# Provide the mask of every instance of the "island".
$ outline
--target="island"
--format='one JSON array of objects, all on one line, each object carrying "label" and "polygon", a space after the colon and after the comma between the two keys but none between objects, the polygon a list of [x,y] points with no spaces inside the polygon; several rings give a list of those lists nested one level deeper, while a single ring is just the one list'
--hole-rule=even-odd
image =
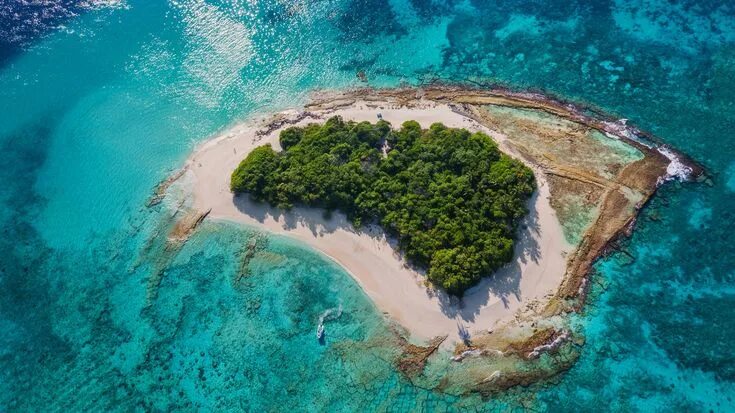
[{"label": "island", "polygon": [[[615,248],[617,240],[632,233],[638,213],[660,186],[671,180],[690,181],[705,180],[702,167],[649,134],[592,108],[536,93],[448,86],[422,88],[372,89],[317,93],[306,106],[241,123],[197,148],[182,169],[160,184],[148,205],[156,205],[178,185],[183,212],[172,226],[168,250],[177,248],[203,219],[229,220],[298,239],[324,253],[350,273],[395,329],[390,339],[397,351],[390,355],[398,368],[417,385],[453,394],[476,392],[487,395],[518,385],[529,385],[553,378],[573,365],[585,340],[569,316],[583,310],[594,261]],[[242,249],[243,275],[257,247],[257,238]],[[149,286],[152,295],[156,287],[155,276]]]}]

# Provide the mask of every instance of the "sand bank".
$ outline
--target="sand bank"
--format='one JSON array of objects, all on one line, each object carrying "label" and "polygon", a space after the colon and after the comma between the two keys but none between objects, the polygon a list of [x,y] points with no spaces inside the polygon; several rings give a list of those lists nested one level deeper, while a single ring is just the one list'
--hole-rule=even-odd
[{"label": "sand bank", "polygon": [[351,274],[381,311],[405,328],[417,339],[426,339],[441,335],[449,335],[448,344],[458,340],[458,324],[464,325],[469,331],[486,331],[545,301],[557,291],[566,271],[566,256],[573,248],[565,240],[561,226],[549,201],[549,187],[542,172],[535,170],[538,189],[530,201],[530,213],[522,223],[513,261],[466,293],[461,303],[451,299],[443,292],[427,288],[422,274],[408,267],[379,228],[373,227],[356,231],[340,213],[328,220],[322,217],[322,210],[299,208],[287,212],[262,204],[252,203],[247,196],[234,197],[229,190],[230,173],[253,148],[268,143],[279,150],[278,134],[284,127],[322,121],[338,114],[347,120],[376,122],[379,114],[397,128],[406,120],[416,120],[425,128],[437,121],[451,127],[462,127],[472,131],[481,130],[494,138],[504,152],[517,156],[506,142],[505,137],[452,110],[450,106],[427,101],[416,107],[397,107],[387,103],[358,101],[337,109],[305,112],[285,112],[278,116],[287,122],[275,123],[273,118],[241,124],[202,145],[187,161],[187,182],[191,183],[192,207],[201,211],[209,211],[209,218],[235,221],[300,240],[329,256]]}]

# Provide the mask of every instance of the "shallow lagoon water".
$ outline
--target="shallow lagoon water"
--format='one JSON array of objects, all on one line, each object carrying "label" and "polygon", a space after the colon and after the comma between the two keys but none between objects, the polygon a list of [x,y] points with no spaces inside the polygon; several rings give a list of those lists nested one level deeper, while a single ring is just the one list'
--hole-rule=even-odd
[{"label": "shallow lagoon water", "polygon": [[[733,225],[735,145],[730,132],[735,129],[735,9],[722,2],[568,2],[397,0],[263,1],[259,2],[199,1],[148,2],[131,0],[102,7],[72,7],[78,16],[62,14],[10,46],[0,68],[1,239],[0,260],[0,410],[166,410],[417,410],[534,408],[555,411],[612,410],[734,411],[735,360],[728,346],[735,338]],[[498,401],[451,397],[417,388],[402,378],[381,355],[387,324],[349,276],[323,257],[288,240],[274,236],[244,286],[232,281],[237,270],[236,253],[252,231],[222,223],[208,223],[177,255],[162,263],[146,250],[168,214],[166,208],[147,209],[144,205],[155,184],[177,167],[198,142],[246,117],[302,103],[311,89],[362,86],[355,73],[364,69],[370,86],[415,84],[433,79],[495,83],[538,89],[599,107],[648,130],[702,162],[713,175],[713,185],[672,184],[665,187],[644,212],[624,254],[616,254],[598,263],[592,300],[576,321],[587,338],[579,363],[552,385],[514,392]],[[320,313],[343,303],[343,316],[327,324],[327,343],[320,347],[313,334]],[[149,280],[161,265],[165,269],[153,300],[147,296]],[[3,28],[13,23],[1,16]]]}]

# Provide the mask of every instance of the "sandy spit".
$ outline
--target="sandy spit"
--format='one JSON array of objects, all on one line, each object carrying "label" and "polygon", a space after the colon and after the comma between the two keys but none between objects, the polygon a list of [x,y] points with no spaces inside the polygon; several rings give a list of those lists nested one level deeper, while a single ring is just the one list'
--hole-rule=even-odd
[{"label": "sandy spit", "polygon": [[[426,287],[422,274],[407,266],[380,229],[376,227],[355,231],[342,214],[333,214],[331,219],[325,221],[320,210],[297,208],[287,213],[267,205],[252,203],[246,196],[236,197],[229,191],[230,174],[254,147],[269,143],[278,151],[278,134],[283,127],[260,137],[256,132],[263,129],[264,120],[242,123],[200,146],[187,161],[186,181],[193,208],[202,211],[211,210],[208,218],[233,221],[297,239],[320,251],[341,265],[355,279],[383,313],[409,331],[413,338],[423,340],[448,333],[450,343],[458,341],[458,325],[463,325],[470,331],[486,331],[513,319],[531,304],[545,302],[559,287],[566,269],[566,255],[573,248],[565,241],[561,226],[549,202],[549,189],[542,172],[535,168],[538,188],[529,205],[530,213],[523,222],[513,261],[466,293],[460,304],[442,292]],[[338,114],[347,120],[376,122],[379,114],[397,128],[406,120],[417,120],[425,129],[435,122],[441,122],[450,127],[462,127],[472,131],[480,130],[491,136],[507,154],[515,155],[503,136],[452,110],[449,106],[432,102],[412,108],[379,105],[374,102],[356,102],[352,105],[329,112],[311,112],[324,119]],[[280,115],[294,119],[298,117],[299,111],[287,111]],[[296,124],[301,125],[320,120],[306,118]]]}]

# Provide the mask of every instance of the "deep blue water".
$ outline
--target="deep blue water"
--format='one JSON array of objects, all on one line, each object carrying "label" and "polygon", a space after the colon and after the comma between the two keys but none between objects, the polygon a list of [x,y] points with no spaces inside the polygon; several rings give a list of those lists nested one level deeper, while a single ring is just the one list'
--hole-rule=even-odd
[{"label": "deep blue water", "polygon": [[[477,0],[128,1],[108,6],[89,6],[80,2],[39,2],[32,5],[0,0],[0,221],[0,411],[78,410],[391,410],[500,409],[533,404],[548,411],[735,411],[735,359],[729,346],[735,339],[735,251],[732,247],[735,196],[735,5],[730,2],[481,1]],[[386,324],[348,275],[324,258],[288,240],[270,236],[246,282],[235,282],[237,252],[253,231],[222,224],[207,224],[177,255],[166,255],[157,242],[168,221],[168,209],[143,207],[155,184],[179,165],[196,143],[251,114],[299,104],[311,89],[359,86],[356,71],[364,70],[372,86],[415,84],[435,79],[501,84],[524,89],[536,89],[594,105],[646,129],[705,164],[714,185],[667,185],[644,211],[634,236],[623,245],[629,254],[616,254],[598,263],[591,302],[576,320],[587,339],[580,360],[558,383],[518,392],[499,401],[451,397],[411,386],[384,359]],[[312,337],[319,314],[343,304],[343,316],[329,323],[327,343],[321,347]]]}]

